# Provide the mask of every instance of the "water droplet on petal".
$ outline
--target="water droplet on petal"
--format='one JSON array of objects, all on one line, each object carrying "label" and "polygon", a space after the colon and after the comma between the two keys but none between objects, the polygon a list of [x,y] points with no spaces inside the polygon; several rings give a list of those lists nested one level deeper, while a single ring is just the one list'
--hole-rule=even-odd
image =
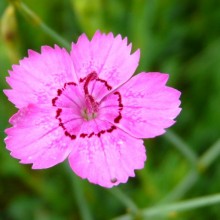
[{"label": "water droplet on petal", "polygon": [[116,183],[118,181],[117,178],[113,178],[110,180],[112,183]]},{"label": "water droplet on petal", "polygon": [[121,140],[117,142],[119,145],[123,145],[124,142]]}]

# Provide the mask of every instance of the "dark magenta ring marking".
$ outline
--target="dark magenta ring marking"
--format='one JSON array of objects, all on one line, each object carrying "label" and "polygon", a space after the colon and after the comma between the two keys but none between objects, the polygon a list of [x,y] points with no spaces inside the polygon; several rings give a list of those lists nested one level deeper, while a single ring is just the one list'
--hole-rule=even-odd
[{"label": "dark magenta ring marking", "polygon": [[[88,83],[92,80],[100,81],[100,82],[104,84],[105,87],[109,90],[113,89],[112,88],[107,82],[106,80],[101,79],[97,77],[97,73],[96,72],[92,72],[86,77],[82,79],[80,79],[80,83],[84,82],[85,81],[83,88],[84,90],[85,96],[88,95],[92,97],[93,98],[91,95],[89,95],[88,88]],[[71,134],[66,128],[62,120],[62,107],[58,107],[56,111],[56,115],[55,117],[58,121],[59,122],[59,126],[64,130],[64,134],[69,137],[73,140],[76,139],[76,135],[75,134]],[[82,138],[91,138],[92,136],[96,136],[100,137],[103,134],[107,132],[107,133],[111,133],[113,131],[117,129],[118,128],[114,125],[113,124],[110,128],[102,130],[97,133],[92,132],[87,134],[88,133],[83,133],[79,134],[79,137]],[[118,96],[118,116],[114,119],[114,123],[119,123],[122,118],[122,116],[121,112],[123,109],[122,99],[121,95],[119,91],[117,91],[112,94]],[[57,107],[56,104],[57,101],[62,94],[65,89],[69,86],[77,86],[77,84],[73,82],[67,82],[69,83],[65,83],[62,89],[58,89],[57,92],[57,96],[52,99],[52,106]]]}]

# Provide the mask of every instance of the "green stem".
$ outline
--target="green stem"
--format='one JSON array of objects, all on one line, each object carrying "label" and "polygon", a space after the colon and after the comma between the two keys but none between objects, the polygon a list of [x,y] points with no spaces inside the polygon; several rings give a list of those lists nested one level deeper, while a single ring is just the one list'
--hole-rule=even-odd
[{"label": "green stem", "polygon": [[[142,217],[143,219],[155,216],[160,216],[165,214],[169,214],[171,212],[175,212],[195,209],[196,208],[200,208],[204,206],[207,206],[215,204],[220,203],[220,194],[216,194],[214,195],[201,197],[193,199],[180,202],[167,205],[157,206],[150,208],[149,208],[142,210]],[[132,217],[128,214],[114,219],[117,220],[130,220],[131,218]]]},{"label": "green stem", "polygon": [[[160,203],[164,203],[169,201],[173,201],[179,199],[195,184],[198,179],[199,175],[198,174],[198,170],[192,169],[189,173],[180,183],[177,187],[164,198]],[[215,160],[220,154],[220,138],[218,141],[209,148],[208,149],[197,161],[198,166],[199,170],[203,170],[208,168],[211,164],[211,163],[215,161]]]},{"label": "green stem", "polygon": [[207,196],[196,198],[193,199],[180,202],[167,205],[150,208],[143,210],[143,216],[153,216],[168,213],[166,212],[171,212],[176,211],[174,212],[181,211],[189,210],[205,206],[214,205],[212,204],[220,203],[220,194],[216,194],[216,195]]},{"label": "green stem", "polygon": [[14,6],[16,8],[33,24],[37,26],[45,33],[57,42],[62,46],[63,46],[68,49],[69,49],[70,45],[70,43],[63,38],[50,28],[32,11],[29,7],[19,0],[9,0]]},{"label": "green stem", "polygon": [[83,220],[91,220],[93,219],[91,214],[86,200],[83,194],[83,190],[81,186],[81,180],[72,172],[70,172],[70,169],[67,163],[65,163],[66,169],[68,171],[68,175],[72,176],[71,177],[71,181],[73,186],[73,193],[76,199],[80,212],[80,214]]},{"label": "green stem", "polygon": [[191,150],[190,146],[189,146],[180,139],[174,132],[168,131],[167,132],[164,136],[169,141],[179,150],[192,165],[195,166],[197,161],[197,157],[195,153]]},{"label": "green stem", "polygon": [[170,192],[160,203],[161,204],[180,199],[187,191],[191,189],[194,184],[195,184],[199,177],[197,171],[193,169],[194,170],[191,170],[185,178]]},{"label": "green stem", "polygon": [[200,170],[203,170],[209,167],[212,162],[214,162],[214,161],[218,156],[219,158],[220,152],[220,139],[216,142],[209,148],[208,149],[200,158],[198,162],[198,166]]},{"label": "green stem", "polygon": [[125,205],[128,209],[129,210],[134,214],[136,215],[138,212],[138,208],[134,202],[122,191],[117,187],[115,187],[109,190],[109,192],[110,192],[119,200]]}]

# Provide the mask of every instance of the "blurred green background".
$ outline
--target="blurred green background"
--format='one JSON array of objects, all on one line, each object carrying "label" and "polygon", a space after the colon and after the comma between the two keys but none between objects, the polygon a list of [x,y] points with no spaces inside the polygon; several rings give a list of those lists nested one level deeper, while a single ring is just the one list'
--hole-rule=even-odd
[{"label": "blurred green background", "polygon": [[[129,41],[133,43],[133,49],[141,48],[141,56],[140,65],[137,71],[155,71],[166,72],[170,74],[169,85],[173,86],[182,92],[182,111],[175,124],[168,134],[151,140],[146,140],[148,159],[144,169],[136,172],[136,178],[129,179],[128,183],[120,185],[119,189],[133,200],[139,208],[146,208],[164,202],[168,203],[175,201],[220,193],[220,166],[218,153],[206,168],[196,162],[193,166],[187,158],[181,152],[183,141],[199,157],[209,150],[219,140],[220,128],[220,0],[186,0],[182,1],[168,0],[55,0],[24,0],[23,2],[39,16],[45,23],[69,42],[76,41],[79,35],[84,32],[91,37],[97,29],[106,32],[120,33],[123,37],[128,36]],[[9,8],[9,3],[5,0],[0,0],[0,23],[1,27],[0,50],[0,190],[0,219],[13,220],[63,220],[82,219],[79,209],[78,194],[80,188],[94,220],[110,219],[129,212],[127,208],[117,197],[117,192],[99,187],[77,177],[62,164],[46,170],[31,170],[31,166],[19,164],[17,160],[10,157],[9,153],[5,148],[4,140],[5,136],[4,129],[9,126],[8,119],[16,110],[3,94],[2,90],[9,87],[5,81],[5,77],[12,64],[27,55],[27,49],[40,50],[41,45],[53,45],[58,43],[27,18]],[[172,212],[160,217],[152,217],[148,219],[198,219],[202,220],[211,219],[220,219],[219,204],[182,212]],[[176,189],[179,183],[183,185]]]}]

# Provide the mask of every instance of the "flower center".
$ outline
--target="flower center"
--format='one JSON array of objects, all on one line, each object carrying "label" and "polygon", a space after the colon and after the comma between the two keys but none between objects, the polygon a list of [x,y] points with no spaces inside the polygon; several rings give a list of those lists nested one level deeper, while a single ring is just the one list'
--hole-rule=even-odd
[{"label": "flower center", "polygon": [[[68,82],[64,83],[63,87],[57,90],[57,94],[53,99],[52,97],[51,103],[55,110],[55,119],[57,120],[58,124],[64,131],[64,135],[69,137],[72,141],[78,137],[83,138],[90,138],[94,136],[100,137],[102,135],[106,133],[111,133],[118,128],[114,125],[110,125],[112,126],[102,128],[101,126],[99,130],[85,131],[80,131],[80,127],[82,123],[82,119],[86,121],[90,121],[98,117],[98,113],[101,107],[102,99],[98,96],[102,96],[104,92],[113,90],[106,80],[99,78],[96,72],[92,72],[84,78],[79,78],[79,85],[74,82]],[[119,91],[115,91],[110,94],[111,97],[110,106],[112,105],[116,107],[115,117],[112,119],[115,124],[118,124],[122,118],[122,114],[123,106],[122,99],[121,95]],[[97,88],[102,91],[97,92]],[[116,104],[112,104],[113,100]],[[113,183],[116,179],[112,179]],[[95,83],[91,81],[95,81],[96,85]]]},{"label": "flower center", "polygon": [[91,81],[98,79],[96,71],[91,73],[82,81],[85,81],[83,88],[84,89],[85,97],[85,101],[86,105],[84,109],[82,111],[82,117],[88,121],[93,119],[97,117],[98,110],[99,104],[99,103],[95,101],[94,97],[89,93],[89,89],[88,87]]},{"label": "flower center", "polygon": [[84,108],[81,114],[84,119],[88,121],[93,119],[97,117],[97,113],[93,112],[92,113],[88,112],[88,111],[85,107],[85,110]]}]

